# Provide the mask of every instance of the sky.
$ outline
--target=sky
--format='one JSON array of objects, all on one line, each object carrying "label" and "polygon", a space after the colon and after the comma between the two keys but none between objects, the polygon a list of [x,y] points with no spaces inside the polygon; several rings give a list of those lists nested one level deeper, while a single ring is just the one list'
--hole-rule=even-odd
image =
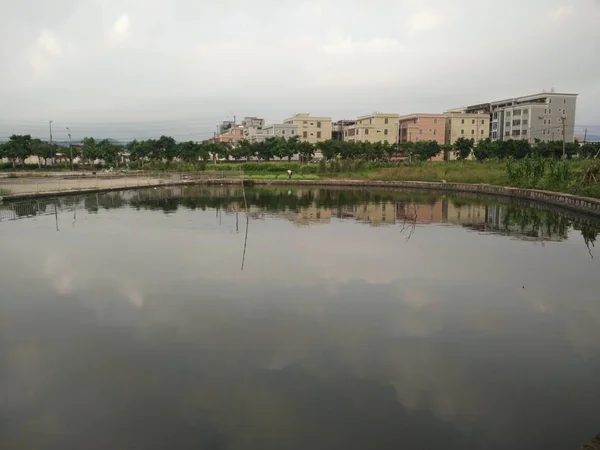
[{"label": "sky", "polygon": [[127,139],[172,135],[179,140],[201,140],[213,135],[218,122],[248,115],[264,117],[271,124],[299,112],[330,116],[337,120],[380,111],[401,113],[432,112],[550,90],[579,93],[575,134],[600,134],[600,0],[455,1],[351,0],[288,1],[197,0],[2,0],[0,23],[0,140],[14,133],[47,137],[51,119],[55,140],[66,140],[68,126],[75,140],[88,136]]}]

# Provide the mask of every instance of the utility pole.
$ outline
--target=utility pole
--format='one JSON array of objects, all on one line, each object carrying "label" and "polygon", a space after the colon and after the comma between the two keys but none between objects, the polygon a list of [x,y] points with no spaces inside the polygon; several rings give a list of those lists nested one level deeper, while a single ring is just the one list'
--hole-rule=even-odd
[{"label": "utility pole", "polygon": [[52,132],[52,120],[49,120],[49,143],[50,147],[51,159],[52,166],[54,169],[54,153],[53,149]]},{"label": "utility pole", "polygon": [[563,151],[563,159],[566,159],[566,137],[565,128],[566,118],[567,117],[563,116],[561,118],[562,123]]},{"label": "utility pole", "polygon": [[584,133],[584,137],[583,144],[586,144],[587,134],[587,128],[586,128]]},{"label": "utility pole", "polygon": [[69,127],[66,127],[67,131],[68,131],[69,143],[70,153],[71,171],[73,171],[73,155],[72,148],[71,133]]}]

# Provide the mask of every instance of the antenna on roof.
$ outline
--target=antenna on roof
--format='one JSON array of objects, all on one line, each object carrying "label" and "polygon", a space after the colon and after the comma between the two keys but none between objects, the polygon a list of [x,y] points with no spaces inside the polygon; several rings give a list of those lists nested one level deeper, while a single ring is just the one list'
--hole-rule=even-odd
[{"label": "antenna on roof", "polygon": [[555,91],[555,89],[553,86],[550,91],[552,93],[556,92]]}]

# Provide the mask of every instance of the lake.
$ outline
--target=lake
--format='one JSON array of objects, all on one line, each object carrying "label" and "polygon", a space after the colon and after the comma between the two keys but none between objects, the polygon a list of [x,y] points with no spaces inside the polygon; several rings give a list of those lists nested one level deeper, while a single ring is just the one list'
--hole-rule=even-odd
[{"label": "lake", "polygon": [[600,249],[595,246],[599,220],[526,202],[415,191],[287,188],[218,187],[159,188],[0,205],[0,449],[346,449],[577,449],[600,431]]}]

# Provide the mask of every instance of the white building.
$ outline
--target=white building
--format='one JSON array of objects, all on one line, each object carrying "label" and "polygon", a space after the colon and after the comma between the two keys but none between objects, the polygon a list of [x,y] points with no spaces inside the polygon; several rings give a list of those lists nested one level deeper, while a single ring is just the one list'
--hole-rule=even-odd
[{"label": "white building", "polygon": [[490,139],[495,140],[523,139],[533,143],[536,138],[542,141],[563,140],[563,129],[566,142],[573,142],[577,94],[549,92],[492,102],[490,106],[491,123],[490,132]]}]

